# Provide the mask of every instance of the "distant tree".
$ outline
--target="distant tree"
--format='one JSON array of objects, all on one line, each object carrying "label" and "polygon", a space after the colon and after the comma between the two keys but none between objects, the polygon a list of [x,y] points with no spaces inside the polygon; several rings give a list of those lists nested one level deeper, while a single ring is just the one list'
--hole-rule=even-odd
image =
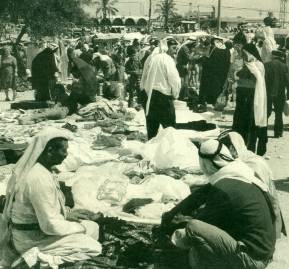
[{"label": "distant tree", "polygon": [[115,4],[119,1],[117,0],[99,0],[95,2],[98,4],[98,7],[96,11],[96,15],[102,14],[102,18],[105,19],[111,15],[116,15],[119,11],[115,6]]},{"label": "distant tree", "polygon": [[27,32],[32,36],[38,37],[45,36],[51,36],[59,34],[65,31],[66,27],[72,23],[81,24],[88,18],[82,9],[80,0],[0,0],[0,19],[15,23],[22,23],[23,25],[21,32],[17,38],[16,43],[19,43],[23,35]]},{"label": "distant tree", "polygon": [[171,19],[173,19],[176,15],[176,13],[177,9],[176,9],[174,0],[163,0],[162,2],[157,4],[157,9],[154,11],[159,14],[159,18],[162,19],[163,19],[164,25],[164,29],[167,31],[169,27],[169,23]]}]

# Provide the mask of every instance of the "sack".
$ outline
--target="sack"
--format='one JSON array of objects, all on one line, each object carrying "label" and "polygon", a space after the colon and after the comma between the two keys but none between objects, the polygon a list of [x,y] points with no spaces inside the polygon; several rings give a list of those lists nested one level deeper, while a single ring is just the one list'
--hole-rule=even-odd
[{"label": "sack", "polygon": [[224,88],[223,86],[223,91],[221,93],[218,97],[214,106],[214,110],[219,111],[223,111],[227,104],[228,99],[227,95],[228,85],[228,79],[225,83]]},{"label": "sack", "polygon": [[222,92],[217,99],[216,104],[215,102],[214,110],[219,111],[223,111],[227,104],[227,98]]},{"label": "sack", "polygon": [[289,100],[285,102],[284,109],[283,111],[286,116],[289,116]]},{"label": "sack", "polygon": [[195,171],[199,171],[200,170],[198,154],[198,150],[196,146],[184,135],[170,126],[160,131],[157,136],[146,143],[141,154],[145,160],[151,161],[151,164],[155,166],[155,168],[160,169],[166,169],[173,168],[185,169],[189,168]]},{"label": "sack", "polygon": [[112,205],[118,205],[124,198],[127,192],[127,189],[129,182],[128,180],[120,179],[107,179],[99,188],[97,198],[99,200],[103,200],[111,204]]}]

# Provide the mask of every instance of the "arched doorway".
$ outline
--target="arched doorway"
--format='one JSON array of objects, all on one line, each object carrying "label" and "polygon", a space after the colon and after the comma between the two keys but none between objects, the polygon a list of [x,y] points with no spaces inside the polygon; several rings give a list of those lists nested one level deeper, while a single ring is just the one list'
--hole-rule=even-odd
[{"label": "arched doorway", "polygon": [[102,26],[110,26],[111,25],[111,21],[107,18],[103,19],[102,19],[100,23]]},{"label": "arched doorway", "polygon": [[125,21],[125,26],[130,27],[137,25],[136,24],[135,20],[132,18],[127,18]]},{"label": "arched doorway", "polygon": [[112,25],[119,26],[123,26],[123,24],[124,24],[122,19],[120,18],[115,18],[112,23]]},{"label": "arched doorway", "polygon": [[148,23],[146,19],[144,18],[140,18],[137,22],[137,26],[142,27],[146,27]]}]

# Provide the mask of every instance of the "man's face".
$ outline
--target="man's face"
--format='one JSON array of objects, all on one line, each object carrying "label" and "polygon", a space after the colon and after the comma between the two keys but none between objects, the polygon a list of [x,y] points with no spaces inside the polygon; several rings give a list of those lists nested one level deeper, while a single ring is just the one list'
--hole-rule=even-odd
[{"label": "man's face", "polygon": [[135,61],[138,59],[138,55],[137,54],[133,54],[132,57]]},{"label": "man's face", "polygon": [[189,47],[190,52],[192,52],[196,46],[196,43],[192,41],[190,41],[187,45],[188,49]]},{"label": "man's face", "polygon": [[242,51],[243,45],[241,44],[234,44],[234,49],[239,53],[237,54],[242,55]]},{"label": "man's face", "polygon": [[168,49],[168,54],[173,57],[176,55],[177,51],[177,45],[171,45]]},{"label": "man's face", "polygon": [[55,148],[51,148],[50,151],[50,156],[52,165],[59,165],[64,161],[68,154],[68,141],[64,140],[59,143],[59,147]]}]

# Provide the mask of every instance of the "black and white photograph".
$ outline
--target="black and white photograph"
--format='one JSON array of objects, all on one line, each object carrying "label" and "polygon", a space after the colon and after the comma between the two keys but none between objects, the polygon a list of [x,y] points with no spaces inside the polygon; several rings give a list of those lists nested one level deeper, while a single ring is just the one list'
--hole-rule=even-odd
[{"label": "black and white photograph", "polygon": [[24,0],[0,0],[0,269],[289,269],[289,163],[289,4],[286,0]]}]

